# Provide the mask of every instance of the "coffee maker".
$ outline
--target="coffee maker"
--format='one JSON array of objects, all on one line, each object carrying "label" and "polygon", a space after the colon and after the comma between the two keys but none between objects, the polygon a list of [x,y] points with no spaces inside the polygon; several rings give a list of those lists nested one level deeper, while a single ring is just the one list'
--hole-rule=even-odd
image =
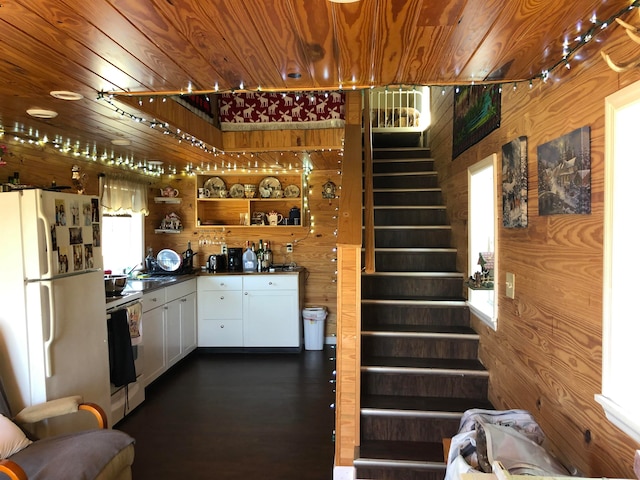
[{"label": "coffee maker", "polygon": [[228,271],[233,272],[243,272],[243,267],[242,261],[243,249],[241,248],[228,248],[228,261],[227,263]]}]

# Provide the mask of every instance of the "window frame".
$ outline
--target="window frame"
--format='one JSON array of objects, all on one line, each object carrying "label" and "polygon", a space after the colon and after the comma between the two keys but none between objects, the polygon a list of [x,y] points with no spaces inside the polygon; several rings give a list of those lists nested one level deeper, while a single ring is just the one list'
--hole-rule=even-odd
[{"label": "window frame", "polygon": [[[640,167],[629,158],[626,148],[632,148],[624,142],[626,137],[620,130],[629,123],[622,121],[622,114],[629,116],[629,108],[634,108],[633,113],[640,112],[640,81],[639,81],[605,98],[605,156],[603,252],[602,378],[602,394],[595,394],[595,399],[603,408],[608,420],[636,441],[640,443],[640,412],[628,405],[635,395],[629,393],[629,384],[634,382],[638,362],[627,362],[629,349],[624,347],[629,338],[636,338],[635,334],[628,330],[630,326],[639,331],[633,324],[635,317],[629,314],[617,314],[630,306],[635,307],[634,292],[621,292],[619,287],[633,289],[636,281],[632,281],[634,269],[627,249],[625,259],[618,258],[617,254],[622,254],[620,242],[634,241],[636,235],[628,235],[627,225],[630,211],[634,214],[632,200],[620,198],[623,190],[619,182],[614,189],[617,176],[620,183],[626,178],[636,179],[640,172]],[[627,142],[635,143],[632,136]]]},{"label": "window frame", "polygon": [[[497,330],[498,309],[497,298],[497,282],[499,270],[498,259],[498,242],[497,227],[498,210],[497,198],[498,194],[497,171],[498,155],[494,153],[467,168],[468,184],[468,233],[467,237],[468,245],[467,253],[468,257],[467,267],[469,271],[469,276],[473,274],[477,257],[472,246],[473,238],[473,213],[478,204],[473,200],[472,185],[473,176],[490,168],[492,169],[492,180],[491,197],[493,228],[494,274],[494,290],[474,290],[468,287],[468,297],[467,304],[472,312],[492,329]],[[478,302],[487,302],[487,297],[493,297],[493,307],[491,313],[480,307]]]}]

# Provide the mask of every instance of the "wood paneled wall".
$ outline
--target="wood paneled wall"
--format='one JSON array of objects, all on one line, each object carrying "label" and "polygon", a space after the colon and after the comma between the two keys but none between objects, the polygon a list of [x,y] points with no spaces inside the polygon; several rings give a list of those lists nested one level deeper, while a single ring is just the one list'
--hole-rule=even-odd
[{"label": "wood paneled wall", "polygon": [[[502,93],[502,119],[500,128],[452,161],[451,150],[453,92],[448,88],[445,95],[432,95],[433,125],[430,134],[431,144],[453,229],[455,245],[459,250],[458,269],[466,273],[467,255],[467,167],[496,152],[501,160],[501,146],[521,135],[528,136],[528,228],[506,230],[499,215],[497,299],[499,308],[497,332],[475,318],[474,325],[481,336],[481,359],[490,372],[490,398],[496,408],[520,408],[532,411],[546,433],[552,450],[587,476],[632,478],[634,452],[639,446],[606,420],[602,407],[594,401],[594,394],[601,393],[604,160],[604,98],[640,78],[640,69],[621,75],[612,72],[600,57],[599,49],[604,48],[617,59],[631,58],[639,54],[618,28],[603,43],[591,43],[581,51],[582,62],[573,61],[571,70],[559,69],[546,84],[536,82],[532,90],[523,82],[516,91],[506,85]],[[583,126],[591,126],[592,188],[592,214],[539,216],[538,204],[537,146]],[[505,275],[507,271],[515,274],[515,300],[505,297]]]},{"label": "wood paneled wall", "polygon": [[[337,151],[325,154],[328,159],[332,154],[335,168],[324,170],[313,170],[308,178],[309,194],[309,209],[314,218],[314,229],[291,229],[275,227],[253,227],[249,228],[231,227],[225,229],[225,241],[229,247],[242,247],[247,240],[258,242],[260,238],[271,241],[276,262],[294,262],[307,269],[305,296],[305,305],[325,305],[328,310],[325,335],[330,336],[336,333],[337,258],[336,243],[337,217],[340,198],[330,200],[322,198],[322,185],[329,179],[337,185],[338,197],[341,192],[341,154]],[[180,252],[186,250],[187,242],[191,240],[193,250],[198,252],[196,261],[199,266],[205,263],[208,255],[219,252],[219,246],[212,245],[202,248],[197,244],[201,235],[215,233],[210,229],[196,227],[195,212],[195,176],[179,176],[160,179],[154,177],[138,176],[141,181],[149,183],[150,214],[145,221],[145,236],[147,246],[151,246],[156,253],[163,248],[170,248]],[[88,162],[60,152],[52,147],[42,147],[15,142],[5,134],[0,143],[7,146],[9,153],[2,158],[8,164],[0,167],[0,183],[4,183],[15,172],[19,172],[21,183],[48,187],[54,179],[57,185],[71,185],[71,169],[74,164],[79,165],[82,173],[86,175],[86,194],[97,195],[99,188],[98,173],[119,173],[123,172],[99,162]],[[173,210],[181,216],[185,228],[181,234],[157,234],[153,231],[158,227],[162,218]],[[178,206],[154,203],[153,198],[158,195],[160,187],[168,184],[179,189],[183,201]],[[287,255],[285,247],[287,242],[295,242],[294,252]],[[144,255],[141,251],[141,262]]]},{"label": "wood paneled wall", "polygon": [[[270,242],[275,263],[294,263],[306,268],[305,305],[324,306],[329,310],[325,325],[325,336],[336,334],[336,309],[337,269],[336,233],[338,222],[337,217],[340,198],[326,199],[322,197],[322,186],[328,179],[336,183],[338,198],[341,193],[340,155],[337,150],[334,154],[335,170],[312,170],[308,177],[308,197],[309,213],[313,218],[313,225],[308,228],[228,226],[224,228],[224,240],[228,247],[244,247],[247,241],[258,243],[259,239]],[[190,240],[193,250],[197,253],[195,262],[197,266],[204,265],[209,255],[221,252],[219,245],[199,246],[201,236],[219,237],[223,228],[203,227],[198,228],[196,224],[195,188],[196,180],[194,176],[170,176],[150,188],[151,212],[145,223],[145,236],[147,245],[153,248],[156,253],[163,248],[169,248],[182,253]],[[165,215],[174,211],[182,218],[184,228],[181,234],[166,234],[154,232]],[[182,203],[178,205],[153,203],[153,197],[158,195],[159,189],[164,184],[179,189]],[[286,253],[286,243],[294,243],[294,253]]]}]

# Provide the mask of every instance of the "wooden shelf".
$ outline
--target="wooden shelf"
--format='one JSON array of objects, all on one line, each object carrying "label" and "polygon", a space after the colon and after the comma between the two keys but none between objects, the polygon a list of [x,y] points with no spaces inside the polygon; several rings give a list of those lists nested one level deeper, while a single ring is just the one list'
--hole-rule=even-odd
[{"label": "wooden shelf", "polygon": [[155,197],[154,199],[155,203],[175,204],[179,204],[182,202],[182,198],[172,197]]},{"label": "wooden shelf", "polygon": [[494,290],[494,282],[489,282],[485,284],[481,284],[480,286],[476,286],[476,285],[468,281],[464,283],[467,287],[473,290]]},{"label": "wooden shelf", "polygon": [[302,225],[277,225],[277,227],[292,227],[297,228],[304,226],[303,203],[304,194],[302,173],[286,172],[279,174],[237,173],[233,172],[225,175],[198,175],[196,183],[196,198],[198,188],[202,188],[210,178],[219,177],[224,181],[226,189],[230,189],[235,184],[254,184],[258,187],[262,180],[268,177],[273,177],[278,179],[283,190],[290,185],[296,185],[300,190],[299,197],[261,198],[259,192],[252,198],[219,198],[213,197],[197,198],[196,205],[196,218],[200,220],[200,228],[215,227],[259,227],[270,228],[270,225],[240,225],[240,217],[245,218],[248,214],[249,222],[254,214],[259,212],[266,213],[273,211],[277,212],[287,219],[290,211],[294,207],[300,208]]}]

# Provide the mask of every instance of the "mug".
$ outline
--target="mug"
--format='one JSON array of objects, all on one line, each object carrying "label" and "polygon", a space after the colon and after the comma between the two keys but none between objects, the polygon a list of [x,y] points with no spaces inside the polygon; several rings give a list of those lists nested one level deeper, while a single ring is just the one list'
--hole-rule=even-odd
[{"label": "mug", "polygon": [[167,186],[160,190],[161,196],[166,197],[177,197],[179,194],[179,190],[173,188],[169,186]]},{"label": "mug", "polygon": [[283,221],[283,216],[279,213],[272,211],[267,214],[267,218],[269,223],[269,225],[274,226]]}]

